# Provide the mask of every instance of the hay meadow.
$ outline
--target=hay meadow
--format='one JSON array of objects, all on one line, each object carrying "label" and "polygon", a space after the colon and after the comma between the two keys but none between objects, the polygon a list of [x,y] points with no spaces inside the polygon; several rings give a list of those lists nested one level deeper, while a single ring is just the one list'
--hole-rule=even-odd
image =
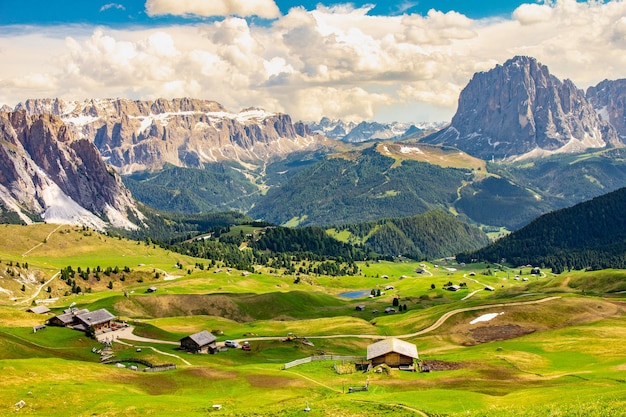
[{"label": "hay meadow", "polygon": [[[108,236],[78,227],[50,225],[17,226],[1,225],[0,244],[0,414],[44,416],[391,416],[626,416],[626,319],[625,310],[626,272],[616,270],[591,272],[573,271],[554,276],[547,271],[531,276],[531,268],[480,264],[458,266],[454,260],[359,263],[360,275],[343,277],[303,276],[296,285],[293,275],[258,268],[253,274],[222,267],[198,268],[203,261],[164,250],[151,243]],[[119,339],[112,343],[112,354],[123,363],[175,364],[177,369],[149,373],[100,363],[101,343],[82,332],[51,326],[33,333],[33,328],[72,305],[92,310],[105,308],[130,325],[143,341]],[[416,344],[422,363],[432,365],[432,372],[408,372],[388,368],[379,373],[358,371],[346,360],[320,360],[284,370],[284,363],[314,355],[365,356],[368,344],[391,335]],[[251,350],[232,349],[214,354],[190,354],[179,350],[179,339],[205,329],[214,333],[219,343],[227,339],[250,342]],[[99,272],[99,279],[76,280],[82,291],[74,294],[60,277],[60,270],[68,267]],[[408,308],[400,312],[384,314],[395,298]],[[26,312],[35,305],[47,305],[52,312],[42,315]],[[368,391],[348,393],[348,388],[362,386],[368,381]],[[463,284],[459,292],[444,289],[447,283]],[[371,298],[371,291],[380,290],[381,295]],[[336,369],[353,369],[348,373],[339,373]]]}]

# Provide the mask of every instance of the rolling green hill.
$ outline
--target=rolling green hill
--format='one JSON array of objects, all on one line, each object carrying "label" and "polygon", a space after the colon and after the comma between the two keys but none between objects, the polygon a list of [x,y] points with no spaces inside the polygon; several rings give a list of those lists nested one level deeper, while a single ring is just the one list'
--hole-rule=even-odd
[{"label": "rolling green hill", "polygon": [[542,265],[550,268],[557,273],[570,269],[591,269],[622,268],[626,267],[626,215],[623,210],[626,205],[626,187],[568,208],[545,214],[521,229],[480,250],[456,256],[461,261],[468,262],[473,259],[495,262],[505,261],[514,265]]},{"label": "rolling green hill", "polygon": [[249,213],[253,218],[259,218],[278,224],[284,224],[295,219],[298,225],[324,225],[354,223],[383,218],[410,216],[436,208],[446,207],[452,204],[457,197],[457,191],[470,171],[466,169],[444,168],[427,163],[413,160],[405,160],[400,163],[394,158],[378,153],[375,146],[362,151],[324,160],[297,173],[280,186],[270,189],[264,198],[257,203]]},{"label": "rolling green hill", "polygon": [[419,215],[396,219],[388,219],[338,227],[334,230],[340,232],[344,230],[349,232],[348,236],[343,237],[349,241],[357,241],[362,242],[363,246],[381,254],[392,256],[402,255],[415,259],[434,259],[452,255],[466,249],[461,248],[479,248],[489,244],[489,239],[480,229],[462,222],[446,212],[439,210],[434,210]]}]

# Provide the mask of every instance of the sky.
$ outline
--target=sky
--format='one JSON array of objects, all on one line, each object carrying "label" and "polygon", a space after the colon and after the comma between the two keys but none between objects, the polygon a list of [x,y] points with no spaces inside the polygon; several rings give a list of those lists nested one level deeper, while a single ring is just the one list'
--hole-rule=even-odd
[{"label": "sky", "polygon": [[560,79],[570,79],[582,90],[605,79],[626,78],[626,2],[622,0],[505,0],[483,1],[453,0],[380,0],[344,2],[335,0],[75,0],[0,0],[0,103],[11,106],[30,98],[59,97],[70,101],[91,98],[116,98],[145,99],[191,97],[217,101],[231,111],[252,107],[290,114],[294,120],[317,121],[324,116],[334,119],[413,122],[450,120],[456,109],[459,94],[477,71],[486,71],[519,54],[535,57]]}]

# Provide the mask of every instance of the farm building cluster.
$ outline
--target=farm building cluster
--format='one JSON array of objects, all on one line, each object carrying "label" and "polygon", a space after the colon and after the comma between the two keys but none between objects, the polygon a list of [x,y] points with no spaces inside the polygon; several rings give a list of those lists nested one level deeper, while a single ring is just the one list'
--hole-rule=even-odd
[{"label": "farm building cluster", "polygon": [[69,308],[63,311],[64,313],[53,317],[48,320],[47,324],[53,326],[66,327],[81,331],[94,336],[107,332],[112,331],[125,325],[114,321],[116,317],[104,308],[93,311],[86,309]]}]

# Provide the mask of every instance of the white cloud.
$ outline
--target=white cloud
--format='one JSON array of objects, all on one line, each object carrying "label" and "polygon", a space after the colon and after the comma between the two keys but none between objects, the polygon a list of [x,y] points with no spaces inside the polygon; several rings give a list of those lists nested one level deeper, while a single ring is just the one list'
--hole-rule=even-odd
[{"label": "white cloud", "polygon": [[255,15],[264,18],[272,19],[280,16],[280,12],[273,0],[147,0],[145,6],[147,14],[151,16],[164,15],[177,15],[181,16],[192,15],[209,17],[210,16],[227,16],[231,15],[246,16],[251,16]]},{"label": "white cloud", "polygon": [[521,4],[513,13],[513,17],[523,25],[531,25],[537,23],[544,22],[548,21],[552,17],[554,9],[547,4],[540,5],[538,4]]},{"label": "white cloud", "polygon": [[15,103],[32,97],[53,96],[77,99],[88,97],[115,97],[146,98],[188,96],[216,100],[233,111],[252,106],[290,113],[293,118],[311,120],[325,116],[364,119],[390,114],[399,119],[419,121],[426,106],[436,108],[439,119],[452,117],[459,93],[476,71],[485,71],[515,55],[534,56],[560,78],[569,78],[582,88],[605,79],[625,78],[626,71],[626,2],[618,1],[579,3],[573,0],[558,1],[521,5],[509,19],[474,20],[455,12],[444,13],[433,10],[426,15],[369,16],[370,7],[358,8],[347,6],[328,8],[320,6],[311,12],[297,6],[267,26],[251,25],[244,18],[231,17],[215,22],[194,25],[125,30],[92,27],[12,28],[0,31],[0,102]]},{"label": "white cloud", "polygon": [[98,10],[101,12],[103,12],[112,9],[122,10],[123,11],[127,9],[121,4],[111,3],[109,3],[104,5]]}]

